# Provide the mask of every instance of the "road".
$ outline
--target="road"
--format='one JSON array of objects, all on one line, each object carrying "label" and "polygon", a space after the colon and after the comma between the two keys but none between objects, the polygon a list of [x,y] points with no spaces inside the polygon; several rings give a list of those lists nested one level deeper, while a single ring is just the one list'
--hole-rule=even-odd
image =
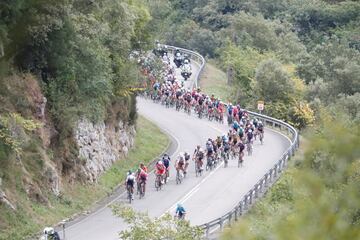
[{"label": "road", "polygon": [[[160,191],[156,191],[154,184],[155,179],[153,174],[149,177],[147,188],[146,197],[140,200],[136,198],[131,207],[138,211],[148,212],[151,217],[158,217],[167,212],[174,214],[176,204],[181,201],[188,212],[187,219],[194,225],[202,224],[217,218],[233,208],[236,204],[248,191],[278,160],[282,154],[290,146],[290,141],[286,136],[265,128],[265,140],[262,146],[258,141],[254,145],[254,153],[251,157],[246,156],[243,168],[237,168],[237,161],[230,161],[227,169],[221,165],[211,172],[207,172],[200,177],[196,177],[192,161],[189,167],[189,172],[182,184],[176,185],[173,174],[169,183]],[[172,156],[172,160],[182,151],[186,150],[192,152],[198,144],[204,145],[206,140],[210,137],[214,137],[226,133],[228,129],[226,125],[199,119],[194,116],[190,116],[182,112],[178,112],[173,109],[168,109],[149,100],[138,98],[137,108],[140,114],[153,122],[170,135],[177,143],[177,148]],[[113,216],[109,207],[104,207],[95,212],[78,222],[67,227],[66,234],[66,240],[113,240],[118,239],[118,232],[126,228],[126,224],[120,219]],[[126,194],[122,194],[116,198],[114,202],[126,202]],[[193,63],[193,71],[198,71],[198,65]],[[174,167],[172,163],[170,174],[174,172]],[[193,79],[186,83],[186,86],[190,86]]]}]

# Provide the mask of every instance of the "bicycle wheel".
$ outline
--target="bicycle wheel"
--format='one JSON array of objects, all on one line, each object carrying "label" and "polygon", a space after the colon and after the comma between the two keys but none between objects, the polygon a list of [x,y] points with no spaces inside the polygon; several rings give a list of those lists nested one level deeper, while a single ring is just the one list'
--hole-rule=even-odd
[{"label": "bicycle wheel", "polygon": [[161,188],[161,180],[159,176],[157,176],[155,181],[155,185],[156,191],[159,191]]},{"label": "bicycle wheel", "polygon": [[239,156],[238,163],[238,167],[239,169],[242,165],[243,161]]},{"label": "bicycle wheel", "polygon": [[176,184],[180,184],[181,183],[181,179],[179,178],[181,178],[179,170],[178,169],[176,176]]},{"label": "bicycle wheel", "polygon": [[132,201],[132,195],[130,190],[128,190],[128,199],[130,205]]}]

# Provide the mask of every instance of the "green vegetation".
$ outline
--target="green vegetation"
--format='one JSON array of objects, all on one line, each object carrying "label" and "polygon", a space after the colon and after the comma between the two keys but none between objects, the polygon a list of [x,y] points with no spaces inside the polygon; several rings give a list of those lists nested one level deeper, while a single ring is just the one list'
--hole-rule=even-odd
[{"label": "green vegetation", "polygon": [[213,94],[217,97],[221,98],[222,100],[226,102],[226,101],[230,100],[231,89],[227,84],[227,77],[225,73],[219,69],[214,66],[214,64],[208,62],[205,67],[204,71],[201,76],[200,85],[201,89],[208,94]]},{"label": "green vegetation", "polygon": [[137,134],[135,140],[135,146],[129,153],[128,157],[122,160],[117,161],[111,168],[100,177],[98,184],[86,185],[78,183],[74,184],[69,184],[63,181],[63,192],[60,197],[56,197],[49,194],[49,204],[45,205],[40,202],[29,202],[27,196],[21,189],[21,171],[13,171],[14,188],[19,188],[20,193],[17,200],[19,208],[15,213],[4,205],[0,205],[0,227],[1,225],[0,239],[21,239],[40,230],[44,226],[56,223],[72,215],[86,210],[90,207],[97,201],[111,194],[116,188],[123,183],[128,169],[135,169],[141,163],[148,163],[161,154],[168,146],[170,140],[159,128],[141,116],[137,123]]},{"label": "green vegetation", "polygon": [[202,240],[202,231],[197,227],[192,227],[188,221],[174,219],[170,214],[166,214],[161,217],[153,219],[149,217],[147,213],[143,213],[135,212],[131,207],[127,207],[123,205],[113,205],[113,213],[118,216],[124,219],[126,223],[130,226],[128,230],[124,230],[119,233],[120,239],[127,240],[147,239],[150,240],[168,239],[177,240],[187,240],[191,239],[196,240]]}]

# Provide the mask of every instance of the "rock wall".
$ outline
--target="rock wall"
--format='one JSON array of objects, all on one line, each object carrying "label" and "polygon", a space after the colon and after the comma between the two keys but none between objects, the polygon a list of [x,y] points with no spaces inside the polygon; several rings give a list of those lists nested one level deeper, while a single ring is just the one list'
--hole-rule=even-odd
[{"label": "rock wall", "polygon": [[84,174],[88,182],[96,182],[101,173],[108,169],[115,161],[127,155],[129,150],[134,144],[135,130],[134,126],[129,126],[120,121],[118,121],[115,125],[107,125],[103,122],[95,124],[85,118],[77,122],[75,130],[75,139],[79,148],[79,157],[82,161],[81,170],[81,174]]}]

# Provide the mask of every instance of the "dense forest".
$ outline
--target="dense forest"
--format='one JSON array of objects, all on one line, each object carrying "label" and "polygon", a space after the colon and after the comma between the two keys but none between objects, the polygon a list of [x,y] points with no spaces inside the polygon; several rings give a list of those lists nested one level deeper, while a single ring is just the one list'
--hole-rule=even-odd
[{"label": "dense forest", "polygon": [[[300,129],[304,138],[302,149],[287,172],[262,201],[257,204],[240,223],[224,234],[224,239],[265,239],[288,239],[291,235],[302,239],[320,239],[329,236],[334,239],[356,239],[360,237],[360,151],[360,2],[347,0],[105,0],[2,0],[0,4],[0,189],[13,189],[7,197],[22,199],[16,215],[1,203],[0,228],[8,230],[4,233],[0,232],[0,239],[20,239],[22,235],[37,232],[43,223],[53,223],[60,219],[32,219],[55,209],[59,204],[66,207],[69,201],[65,198],[50,197],[52,191],[44,184],[46,176],[43,172],[45,162],[53,161],[65,177],[77,169],[73,161],[78,150],[72,139],[74,123],[84,117],[96,122],[108,119],[113,106],[121,105],[119,118],[132,125],[136,119],[135,98],[129,93],[138,80],[138,67],[128,58],[132,50],[150,49],[155,38],[165,43],[194,50],[215,61],[218,67],[228,74],[231,90],[231,101],[249,109],[255,109],[257,100],[265,100],[265,113],[288,122]],[[35,194],[31,195],[25,185],[30,186]],[[46,105],[46,117],[41,106]],[[20,228],[11,228],[15,222]]]}]

